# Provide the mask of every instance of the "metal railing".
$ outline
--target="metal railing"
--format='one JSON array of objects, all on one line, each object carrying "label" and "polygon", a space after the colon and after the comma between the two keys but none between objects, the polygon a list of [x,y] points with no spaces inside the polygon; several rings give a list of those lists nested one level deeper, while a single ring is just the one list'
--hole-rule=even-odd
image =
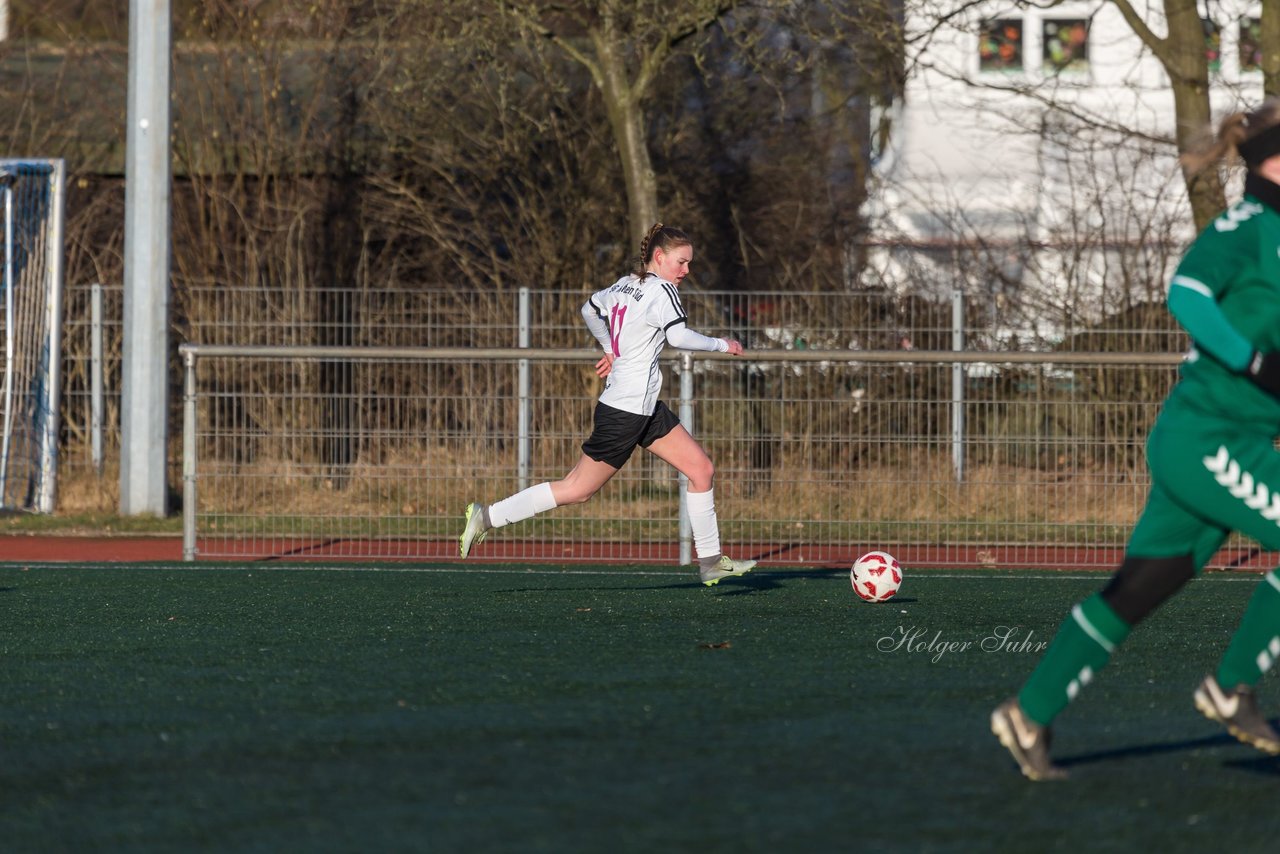
[{"label": "metal railing", "polygon": [[[883,350],[756,350],[742,356],[679,352],[667,359],[667,399],[716,464],[716,503],[725,551],[791,565],[841,565],[871,548],[885,548],[916,565],[1108,567],[1115,564],[1144,501],[1148,482],[1143,455],[1146,434],[1175,376],[1180,355],[1140,353],[1033,353]],[[561,478],[578,458],[600,384],[591,368],[598,354],[590,349],[277,347],[183,345],[183,537],[185,558],[447,559],[455,557],[461,510],[469,500],[493,501],[532,483]],[[692,548],[684,518],[684,485],[671,469],[640,451],[594,499],[494,532],[475,553],[476,560],[690,562]],[[1255,555],[1233,541],[1215,563],[1239,565]]]}]

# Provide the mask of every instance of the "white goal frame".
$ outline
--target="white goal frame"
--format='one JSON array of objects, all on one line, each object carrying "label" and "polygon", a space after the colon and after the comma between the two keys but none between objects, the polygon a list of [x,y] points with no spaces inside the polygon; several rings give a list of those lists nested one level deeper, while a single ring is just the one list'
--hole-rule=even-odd
[{"label": "white goal frame", "polygon": [[0,509],[53,513],[56,503],[63,298],[63,249],[65,209],[65,161],[58,159],[0,159],[0,195],[3,207],[3,231],[0,244],[0,291],[3,303],[0,309],[0,326],[4,340],[3,378],[0,382]]}]

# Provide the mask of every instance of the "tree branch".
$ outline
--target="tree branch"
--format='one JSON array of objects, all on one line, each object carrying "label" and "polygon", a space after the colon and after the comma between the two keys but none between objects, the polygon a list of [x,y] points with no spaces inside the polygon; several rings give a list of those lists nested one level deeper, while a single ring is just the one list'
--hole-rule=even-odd
[{"label": "tree branch", "polygon": [[1110,0],[1134,32],[1140,39],[1153,53],[1166,69],[1170,68],[1174,58],[1169,46],[1168,39],[1159,37],[1150,29],[1145,21],[1128,0]]},{"label": "tree branch", "polygon": [[548,40],[554,44],[571,58],[586,68],[598,86],[602,86],[604,81],[601,68],[589,55],[581,50],[570,41],[543,24],[525,8],[517,4],[503,4],[503,8],[518,19],[525,27],[538,36]]},{"label": "tree branch", "polygon": [[643,54],[639,68],[631,87],[633,97],[639,98],[647,89],[661,67],[680,43],[704,30],[740,5],[742,0],[720,0],[700,15],[695,15],[683,28],[675,30],[657,42],[653,49]]}]

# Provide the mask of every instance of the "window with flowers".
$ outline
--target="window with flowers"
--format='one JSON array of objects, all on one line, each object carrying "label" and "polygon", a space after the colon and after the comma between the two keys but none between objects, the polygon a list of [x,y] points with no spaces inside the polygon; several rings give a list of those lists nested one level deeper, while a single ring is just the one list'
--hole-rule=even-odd
[{"label": "window with flowers", "polygon": [[979,71],[1023,71],[1023,22],[1017,19],[998,19],[985,21],[981,25],[979,36]]},{"label": "window with flowers", "polygon": [[1083,73],[1089,70],[1088,45],[1088,21],[1083,19],[1054,19],[1043,21],[1043,58],[1046,73]]}]

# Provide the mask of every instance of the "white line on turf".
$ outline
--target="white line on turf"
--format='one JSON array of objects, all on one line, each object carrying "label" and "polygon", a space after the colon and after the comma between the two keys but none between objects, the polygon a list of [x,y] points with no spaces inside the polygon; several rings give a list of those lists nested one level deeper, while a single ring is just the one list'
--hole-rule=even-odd
[{"label": "white line on turf", "polygon": [[[176,571],[391,573],[489,574],[500,575],[561,575],[606,576],[626,575],[662,577],[689,574],[691,567],[682,567],[656,571],[630,568],[624,565],[608,570],[595,570],[541,567],[489,567],[411,566],[402,567],[292,564],[270,563],[240,564],[183,563],[165,564],[89,563],[0,562],[0,569],[78,569]],[[1084,580],[1104,581],[1109,576],[1102,571],[1082,575],[1063,572],[1017,571],[1002,571],[1002,575],[980,570],[956,572],[921,569],[910,572],[908,577],[912,583],[937,579],[976,580]],[[820,572],[839,577],[848,570],[798,568],[756,569],[755,575]],[[1243,572],[1209,572],[1205,577],[1230,581],[1258,581],[1261,573]]]}]

